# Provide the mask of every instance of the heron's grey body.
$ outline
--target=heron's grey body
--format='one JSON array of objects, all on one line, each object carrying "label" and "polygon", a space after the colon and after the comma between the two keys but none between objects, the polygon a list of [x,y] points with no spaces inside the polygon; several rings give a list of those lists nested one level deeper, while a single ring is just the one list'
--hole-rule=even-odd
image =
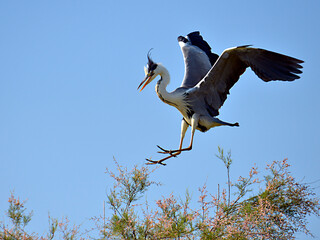
[{"label": "heron's grey body", "polygon": [[[211,128],[217,126],[225,125],[232,126],[239,126],[238,123],[230,123],[224,122],[215,117],[219,115],[219,110],[226,99],[229,91],[243,73],[248,66],[254,71],[259,78],[266,82],[275,80],[288,81],[292,81],[299,78],[298,74],[302,73],[300,69],[303,61],[295,58],[266,50],[257,48],[253,48],[248,45],[227,49],[219,56],[211,52],[210,46],[204,41],[199,32],[193,32],[184,37],[177,37],[183,54],[185,66],[185,73],[184,78],[180,87],[170,93],[165,90],[170,81],[170,76],[168,71],[163,65],[153,62],[148,54],[148,67],[146,70],[146,78],[139,86],[144,85],[140,91],[158,75],[162,76],[156,86],[156,91],[160,99],[166,103],[175,107],[180,111],[183,116],[181,128],[181,137],[179,149],[171,151],[165,150],[161,153],[167,153],[171,155],[158,161],[148,160],[153,163],[161,163],[170,157],[178,155],[182,151],[191,149],[195,129],[205,132]],[[183,139],[188,126],[192,127],[191,143],[188,148],[183,149],[182,146]]]}]

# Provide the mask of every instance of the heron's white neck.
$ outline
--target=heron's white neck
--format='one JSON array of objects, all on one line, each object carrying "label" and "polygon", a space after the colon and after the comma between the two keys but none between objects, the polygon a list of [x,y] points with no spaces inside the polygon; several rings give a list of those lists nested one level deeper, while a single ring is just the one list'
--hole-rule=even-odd
[{"label": "heron's white neck", "polygon": [[157,83],[155,89],[158,96],[162,101],[170,105],[176,106],[175,105],[176,99],[174,95],[173,97],[173,94],[168,92],[166,89],[167,86],[170,82],[170,75],[168,71],[162,64],[158,64],[157,71],[158,69],[158,73],[161,77],[161,78]]}]

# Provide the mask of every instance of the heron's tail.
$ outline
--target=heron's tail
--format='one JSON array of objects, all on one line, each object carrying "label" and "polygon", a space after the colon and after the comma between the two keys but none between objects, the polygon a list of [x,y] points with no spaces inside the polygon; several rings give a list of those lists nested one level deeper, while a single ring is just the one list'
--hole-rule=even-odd
[{"label": "heron's tail", "polygon": [[224,125],[228,126],[232,126],[232,127],[236,126],[239,127],[239,123],[238,122],[234,123],[230,123],[219,120],[221,119],[215,118],[214,117],[214,122],[220,126]]}]

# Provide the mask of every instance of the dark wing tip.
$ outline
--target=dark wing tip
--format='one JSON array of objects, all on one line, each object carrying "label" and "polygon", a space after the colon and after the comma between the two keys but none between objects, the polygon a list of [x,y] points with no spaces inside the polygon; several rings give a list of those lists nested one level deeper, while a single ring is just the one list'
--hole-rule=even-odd
[{"label": "dark wing tip", "polygon": [[188,34],[187,37],[191,43],[191,44],[196,46],[198,47],[206,53],[210,60],[211,65],[214,65],[219,56],[216,54],[211,52],[211,48],[208,43],[204,40],[202,36],[201,36],[199,31],[195,31]]},{"label": "dark wing tip", "polygon": [[252,61],[247,62],[253,71],[263,80],[267,82],[276,80],[285,81],[293,81],[301,77],[296,74],[301,74],[302,65],[299,65],[304,62],[299,59],[278,53],[262,49],[254,49],[251,51],[252,55]]},{"label": "dark wing tip", "polygon": [[196,31],[192,32],[187,35],[189,38],[192,37],[201,37],[202,38],[201,34],[200,36],[200,31]]}]

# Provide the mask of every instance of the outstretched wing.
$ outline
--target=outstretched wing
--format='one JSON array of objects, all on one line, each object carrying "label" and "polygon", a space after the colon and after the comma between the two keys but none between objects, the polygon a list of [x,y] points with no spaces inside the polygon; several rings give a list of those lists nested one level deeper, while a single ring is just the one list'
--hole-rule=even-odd
[{"label": "outstretched wing", "polygon": [[218,110],[222,106],[228,95],[229,91],[239,78],[245,71],[247,67],[250,67],[256,74],[261,79],[266,82],[275,80],[290,81],[300,78],[297,74],[303,73],[299,69],[303,67],[300,64],[304,61],[277,53],[262,49],[254,48],[247,46],[242,46],[225,50],[214,65],[203,79],[193,88],[189,90],[189,99],[198,103],[198,105],[201,101],[202,108],[206,110],[210,115],[215,116],[219,114]]},{"label": "outstretched wing", "polygon": [[211,52],[211,48],[206,41],[204,41],[202,37],[198,31],[197,32],[193,32],[189,34],[185,37],[181,36],[178,37],[179,44],[181,48],[183,54],[185,66],[185,73],[183,81],[181,87],[185,87],[189,88],[193,87],[206,75],[213,65],[219,56]]}]

